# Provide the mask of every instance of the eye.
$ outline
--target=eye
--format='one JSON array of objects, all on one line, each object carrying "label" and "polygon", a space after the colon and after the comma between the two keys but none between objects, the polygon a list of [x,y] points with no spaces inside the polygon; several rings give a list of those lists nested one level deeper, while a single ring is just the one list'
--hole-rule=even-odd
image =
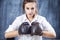
[{"label": "eye", "polygon": [[26,9],[29,10],[28,6]]},{"label": "eye", "polygon": [[33,6],[31,9],[32,10],[34,10]]}]

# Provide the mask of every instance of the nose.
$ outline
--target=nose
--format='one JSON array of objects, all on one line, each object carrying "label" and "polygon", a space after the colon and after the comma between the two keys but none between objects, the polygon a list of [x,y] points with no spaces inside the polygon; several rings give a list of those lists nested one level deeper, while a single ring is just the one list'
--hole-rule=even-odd
[{"label": "nose", "polygon": [[29,13],[32,13],[32,10],[30,8]]}]

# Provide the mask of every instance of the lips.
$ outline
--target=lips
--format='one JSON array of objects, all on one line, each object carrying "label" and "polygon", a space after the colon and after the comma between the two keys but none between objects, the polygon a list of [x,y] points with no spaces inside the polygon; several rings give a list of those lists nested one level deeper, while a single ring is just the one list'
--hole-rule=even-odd
[{"label": "lips", "polygon": [[33,15],[33,13],[29,13],[29,15]]}]

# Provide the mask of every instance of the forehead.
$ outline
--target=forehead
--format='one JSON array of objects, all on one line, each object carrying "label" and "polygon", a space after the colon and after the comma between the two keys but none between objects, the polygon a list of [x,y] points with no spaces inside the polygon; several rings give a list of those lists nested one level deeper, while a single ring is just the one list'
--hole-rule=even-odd
[{"label": "forehead", "polygon": [[26,3],[25,6],[26,7],[36,7],[36,3],[34,2],[28,2],[30,3]]}]

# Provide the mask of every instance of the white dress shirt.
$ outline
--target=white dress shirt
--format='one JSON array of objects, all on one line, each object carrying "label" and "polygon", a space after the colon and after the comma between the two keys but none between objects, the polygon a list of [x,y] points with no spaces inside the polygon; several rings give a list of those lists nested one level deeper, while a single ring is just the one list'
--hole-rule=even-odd
[{"label": "white dress shirt", "polygon": [[[36,15],[34,19],[32,21],[32,22],[31,22],[27,19],[26,14],[24,14],[22,15],[17,17],[11,25],[10,24],[8,28],[5,32],[15,31],[13,30],[18,30],[19,26],[24,22],[28,22],[31,26],[31,23],[33,22],[36,21],[34,22],[39,22],[39,24],[42,30],[51,32],[55,34],[55,32],[53,28],[46,19],[46,18],[39,15]],[[22,35],[15,37],[19,40],[42,40],[42,36],[34,35],[35,36],[27,35]]]}]

